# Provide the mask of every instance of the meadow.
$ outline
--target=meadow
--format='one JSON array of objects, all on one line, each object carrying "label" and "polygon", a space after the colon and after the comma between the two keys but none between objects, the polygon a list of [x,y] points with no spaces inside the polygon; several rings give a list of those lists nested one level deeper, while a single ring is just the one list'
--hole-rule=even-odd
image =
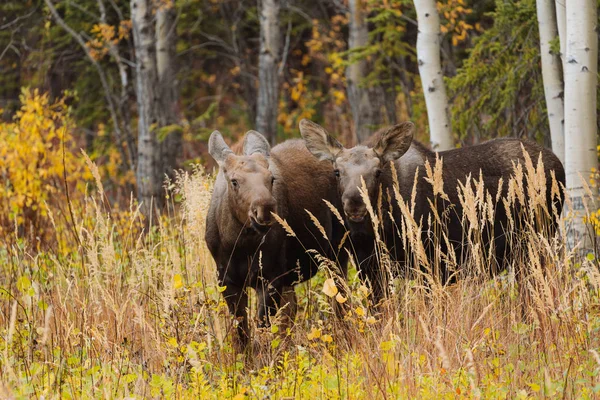
[{"label": "meadow", "polygon": [[[390,296],[377,308],[370,304],[370,289],[357,279],[355,265],[351,266],[347,285],[331,279],[332,262],[324,260],[318,277],[296,287],[299,305],[295,322],[287,325],[276,319],[269,328],[258,330],[252,318],[253,352],[237,355],[232,346],[232,321],[216,281],[215,265],[204,243],[205,220],[214,176],[198,165],[165,184],[169,204],[160,218],[144,219],[134,198],[111,206],[104,183],[111,171],[70,147],[68,123],[56,124],[61,110],[37,94],[29,94],[15,122],[1,126],[5,141],[21,129],[42,140],[38,153],[35,145],[22,149],[14,142],[4,154],[2,176],[22,174],[23,188],[3,186],[0,261],[0,398],[106,398],[335,399],[440,398],[491,399],[570,398],[594,399],[600,396],[600,271],[594,251],[568,250],[566,237],[573,217],[568,211],[561,217],[558,236],[548,239],[534,228],[557,212],[544,207],[544,180],[531,162],[516,167],[505,197],[487,193],[478,177],[470,177],[462,190],[468,256],[463,260],[452,260],[452,255],[440,252],[431,263],[424,255],[417,222],[411,216],[411,205],[420,199],[403,199],[404,219],[397,224],[410,248],[410,273],[389,280]],[[509,229],[516,259],[508,270],[490,279],[488,271],[492,262],[481,245],[481,234],[493,225],[493,211],[500,204],[519,205],[527,227],[520,233]],[[453,284],[440,285],[436,272],[443,257],[455,265],[458,279]],[[17,171],[6,163],[23,155],[41,157],[31,170]],[[427,181],[443,196],[443,186],[437,165],[427,169]],[[393,268],[381,241],[377,253],[383,272]],[[431,215],[438,223],[437,240],[444,240],[444,216]],[[342,303],[346,314],[340,320],[333,311],[335,302]],[[369,207],[373,221],[382,218],[377,204]],[[594,229],[594,205],[590,203],[588,223]],[[525,197],[522,182],[536,189]],[[551,191],[556,197],[562,189],[556,184]]]}]

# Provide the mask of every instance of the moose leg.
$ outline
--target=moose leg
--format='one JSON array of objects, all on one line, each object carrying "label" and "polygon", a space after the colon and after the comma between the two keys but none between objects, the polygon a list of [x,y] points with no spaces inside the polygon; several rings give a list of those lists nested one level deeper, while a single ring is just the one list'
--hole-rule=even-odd
[{"label": "moose leg", "polygon": [[359,277],[365,285],[367,280],[370,285],[372,294],[370,299],[374,307],[381,301],[384,296],[385,285],[387,278],[384,271],[381,270],[375,256],[374,252],[370,252],[362,250],[357,250],[356,255]]},{"label": "moose leg", "polygon": [[283,318],[281,330],[284,331],[289,327],[290,329],[294,321],[297,310],[297,299],[295,291],[293,286],[285,286],[283,289],[283,293],[281,302],[280,307],[285,307],[283,310]]},{"label": "moose leg", "polygon": [[371,301],[373,306],[377,306],[384,297],[387,280],[388,278],[382,270],[376,268],[376,265],[368,264],[365,269],[364,277],[368,279],[371,286],[372,294]]},{"label": "moose leg", "polygon": [[234,317],[237,323],[236,333],[233,338],[234,347],[241,351],[245,349],[248,343],[249,337],[248,319],[247,314],[248,296],[245,288],[240,286],[226,285],[226,287],[223,294],[230,312]]},{"label": "moose leg", "polygon": [[276,315],[278,306],[281,304],[283,287],[280,285],[275,286],[267,281],[265,281],[264,284],[257,287],[258,303],[258,310],[259,326],[264,327],[270,325],[270,318]]}]

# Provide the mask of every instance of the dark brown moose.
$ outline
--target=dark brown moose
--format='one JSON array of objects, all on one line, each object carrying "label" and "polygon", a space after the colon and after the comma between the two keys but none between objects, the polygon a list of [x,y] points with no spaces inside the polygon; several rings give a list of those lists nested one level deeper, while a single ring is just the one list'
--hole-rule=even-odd
[{"label": "dark brown moose", "polygon": [[[248,304],[247,289],[252,287],[257,291],[259,324],[265,326],[281,305],[283,289],[313,277],[319,267],[315,253],[336,260],[336,255],[333,249],[337,249],[344,232],[343,226],[332,219],[332,215],[323,198],[336,205],[336,184],[331,163],[318,161],[307,150],[302,139],[289,140],[272,148],[260,133],[253,131],[246,132],[243,147],[243,155],[236,155],[227,145],[218,131],[214,131],[209,140],[209,152],[218,164],[219,168],[208,213],[205,240],[217,266],[219,284],[225,287],[223,294],[229,309],[238,321],[237,336],[234,341],[243,347],[248,344],[249,334],[246,308]],[[295,235],[290,237],[282,226],[273,217],[272,212],[286,220]],[[310,211],[318,220],[327,235],[327,240],[310,218],[305,210]],[[340,253],[340,264],[344,269],[348,259]]]},{"label": "dark brown moose", "polygon": [[[498,193],[500,178],[503,178],[502,194],[506,193],[507,184],[514,171],[514,162],[524,163],[522,145],[535,164],[541,152],[546,178],[546,198],[548,211],[554,206],[558,216],[561,212],[563,200],[562,194],[552,197],[552,180],[550,171],[554,171],[556,181],[564,185],[565,175],[562,164],[552,152],[532,142],[512,138],[496,139],[474,146],[435,153],[413,139],[414,125],[410,122],[402,123],[380,131],[369,139],[365,144],[346,149],[320,126],[308,120],[301,120],[300,131],[310,152],[319,160],[326,160],[332,163],[347,224],[351,233],[350,238],[362,278],[368,280],[373,287],[375,301],[379,300],[386,290],[382,272],[375,255],[375,232],[360,191],[363,179],[373,208],[381,207],[381,235],[390,255],[398,267],[407,260],[407,252],[402,244],[400,221],[402,216],[394,196],[391,161],[395,167],[400,194],[405,201],[415,195],[414,219],[423,223],[422,234],[422,243],[427,243],[428,223],[432,204],[437,204],[437,215],[446,216],[449,243],[453,248],[458,260],[462,260],[465,234],[461,219],[463,211],[459,198],[459,182],[464,185],[467,177],[479,178],[481,172],[485,188],[493,196]],[[504,269],[511,256],[510,241],[506,239],[507,215],[501,200],[494,214],[493,232],[482,233],[484,248],[495,248],[493,272]],[[436,157],[442,159],[443,188],[448,198],[442,201],[435,200],[432,185],[424,180],[426,160],[433,167],[436,163]],[[450,275],[447,266],[441,263],[439,274],[442,282],[446,282]],[[548,232],[554,232],[557,223],[551,216]],[[426,250],[426,257],[431,260],[433,256],[433,249],[430,245]],[[413,190],[417,170],[419,174],[415,194]],[[393,210],[391,219],[388,211],[391,204]],[[517,230],[524,225],[515,224]]]}]

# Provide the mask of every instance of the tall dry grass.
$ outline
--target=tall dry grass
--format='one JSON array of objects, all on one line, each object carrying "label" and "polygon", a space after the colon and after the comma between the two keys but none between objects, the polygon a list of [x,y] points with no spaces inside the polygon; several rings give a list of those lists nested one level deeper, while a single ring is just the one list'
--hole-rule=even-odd
[{"label": "tall dry grass", "polygon": [[[565,248],[570,215],[560,219],[558,236],[549,237],[539,231],[558,210],[546,207],[544,170],[530,161],[515,167],[514,178],[502,184],[508,191],[503,197],[487,191],[481,177],[469,177],[460,187],[465,233],[462,259],[446,249],[447,216],[431,212],[427,243],[420,233],[425,221],[413,217],[417,198],[394,200],[404,213],[396,225],[409,252],[403,268],[410,273],[400,275],[386,248],[383,233],[378,235],[377,255],[390,294],[379,307],[372,307],[370,289],[358,279],[354,264],[347,283],[331,281],[336,264],[323,259],[322,272],[316,278],[297,287],[298,315],[290,327],[276,323],[260,332],[253,323],[255,355],[234,354],[231,343],[232,322],[216,281],[215,266],[203,240],[213,178],[200,169],[180,174],[171,185],[168,214],[152,221],[143,221],[133,200],[129,209],[118,212],[105,203],[100,177],[90,163],[96,182],[96,192],[87,196],[73,196],[72,217],[49,208],[49,217],[57,232],[56,245],[46,250],[14,233],[6,236],[0,251],[0,332],[0,398],[324,398],[595,398],[600,392],[600,273],[595,255]],[[494,261],[487,250],[484,233],[494,225],[494,210],[500,205],[519,206],[518,220],[511,220],[507,229],[514,260],[505,273],[489,278]],[[444,199],[440,161],[426,168],[427,181],[435,190],[433,204]],[[382,197],[377,204],[369,204],[370,218],[378,224],[385,218]],[[459,279],[448,285],[439,279],[441,263],[447,264]],[[335,304],[343,303],[344,319],[335,318]],[[557,197],[562,189],[555,183],[550,192]],[[433,246],[433,259],[425,253]]]}]

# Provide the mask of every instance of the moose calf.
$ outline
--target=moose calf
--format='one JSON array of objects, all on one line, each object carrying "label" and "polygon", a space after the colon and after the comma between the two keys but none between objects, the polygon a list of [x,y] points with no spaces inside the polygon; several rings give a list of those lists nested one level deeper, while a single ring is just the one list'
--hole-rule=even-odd
[{"label": "moose calf", "polygon": [[[522,145],[534,162],[541,153],[545,174],[547,210],[553,220],[552,209],[559,216],[562,209],[563,197],[562,192],[553,198],[551,170],[559,183],[565,184],[565,174],[562,164],[552,152],[532,142],[512,138],[496,139],[474,146],[435,153],[413,139],[414,125],[410,122],[398,124],[373,135],[365,144],[346,149],[320,126],[305,119],[300,122],[300,130],[308,149],[317,159],[329,161],[333,166],[339,194],[361,275],[370,281],[375,293],[375,300],[379,299],[385,290],[382,280],[382,273],[375,257],[375,231],[359,189],[364,181],[371,205],[376,208],[381,204],[382,228],[377,226],[392,259],[400,264],[407,259],[406,249],[402,243],[400,222],[402,215],[394,195],[393,184],[395,177],[398,181],[399,193],[404,200],[415,198],[414,219],[422,222],[422,243],[428,242],[431,206],[437,204],[436,214],[446,218],[447,240],[438,240],[447,252],[448,242],[460,261],[463,257],[465,229],[462,222],[463,212],[460,200],[459,183],[465,184],[467,176],[478,178],[481,172],[485,188],[495,199],[497,193],[505,195],[508,182],[514,172],[514,163],[519,162],[523,165],[525,160]],[[482,234],[484,249],[494,248],[495,270],[502,270],[510,260],[511,251],[505,230],[508,225],[507,211],[518,215],[518,210],[505,210],[501,199],[493,217],[493,231]],[[443,189],[448,198],[435,200],[432,185],[424,180],[426,160],[432,168],[440,157],[443,161]],[[450,274],[443,262],[441,268],[441,280],[446,281]],[[433,259],[435,248],[425,246],[428,259]],[[391,161],[396,169],[396,177],[392,176]],[[551,231],[555,228],[556,220],[550,222]],[[516,222],[516,229],[523,228],[524,224]],[[525,191],[529,190],[524,178]],[[499,187],[501,177],[504,187]]]},{"label": "moose calf", "polygon": [[[237,341],[243,348],[247,345],[249,337],[247,311],[247,287],[256,289],[259,305],[258,316],[260,325],[266,325],[281,303],[284,288],[309,279],[317,272],[318,264],[314,252],[305,251],[312,249],[321,255],[335,260],[334,249],[337,249],[343,235],[343,227],[334,219],[323,198],[337,206],[336,183],[331,163],[318,161],[307,150],[302,140],[289,140],[271,149],[266,139],[258,132],[250,131],[246,133],[243,145],[243,155],[236,155],[227,145],[218,131],[214,131],[209,138],[209,152],[219,166],[207,218],[205,240],[217,265],[219,285],[225,286],[223,294],[231,312],[239,322],[237,332]],[[274,222],[273,212],[287,221],[295,236],[290,236],[279,223]],[[327,240],[310,219],[305,209],[316,217],[326,233]],[[348,259],[340,253],[340,267],[345,268]]]}]

